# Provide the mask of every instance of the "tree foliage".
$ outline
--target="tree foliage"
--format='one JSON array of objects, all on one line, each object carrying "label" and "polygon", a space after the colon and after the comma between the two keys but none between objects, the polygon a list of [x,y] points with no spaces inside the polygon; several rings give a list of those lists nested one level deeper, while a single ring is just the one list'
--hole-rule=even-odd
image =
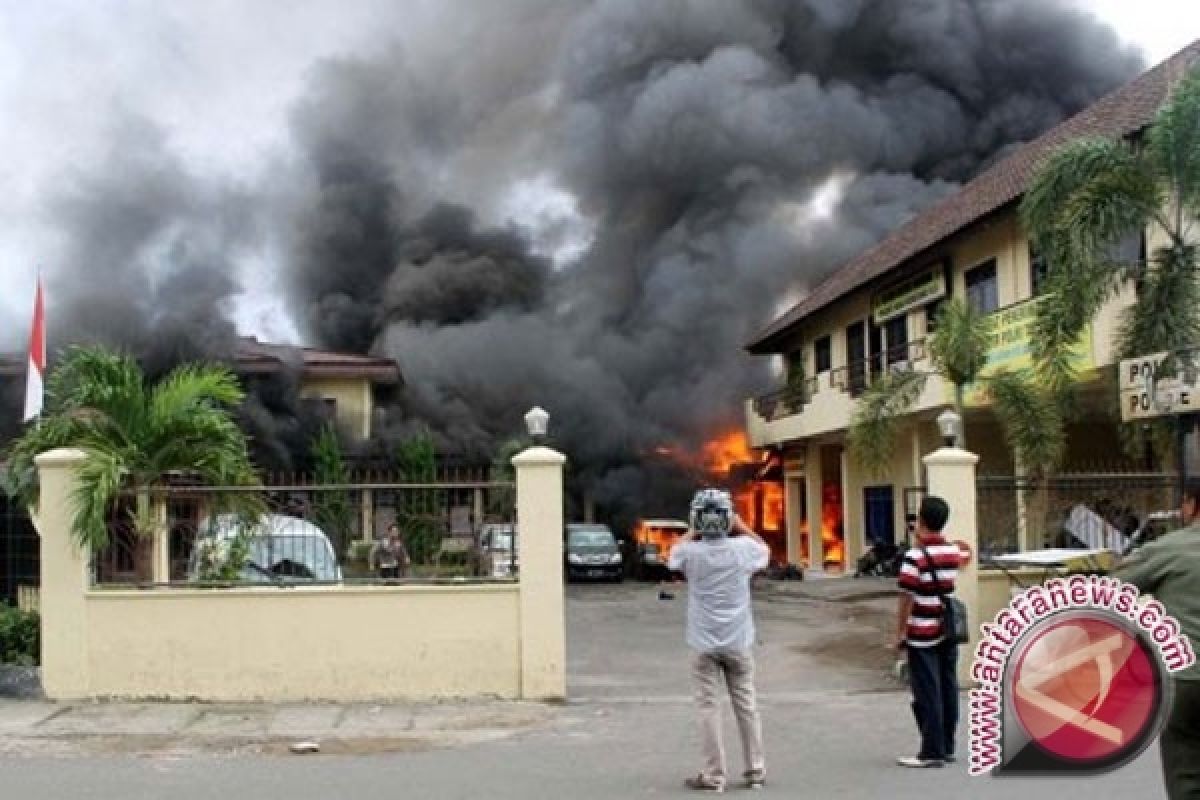
[{"label": "tree foliage", "polygon": [[861,397],[852,418],[848,439],[849,451],[856,462],[872,475],[883,475],[892,463],[900,428],[900,418],[914,406],[925,385],[928,374],[912,370],[889,373],[873,383]]},{"label": "tree foliage", "polygon": [[958,391],[975,380],[986,366],[991,338],[991,321],[968,304],[960,299],[955,298],[945,303],[936,321],[937,328],[930,345],[931,356],[936,369]]},{"label": "tree foliage", "polygon": [[[415,488],[402,493],[396,510],[398,523],[402,532],[411,559],[416,563],[430,563],[439,548],[446,526],[446,491],[432,488]],[[400,443],[396,452],[397,466],[402,480],[408,483],[431,484],[437,480],[437,455],[433,439],[428,433],[422,432],[409,437]]]},{"label": "tree foliage", "polygon": [[[1169,102],[1159,111],[1140,143],[1094,139],[1072,142],[1053,155],[1037,175],[1021,206],[1021,218],[1034,243],[1047,259],[1049,295],[1039,307],[1034,336],[1034,359],[1056,388],[1066,390],[1072,383],[1070,350],[1092,318],[1113,295],[1131,282],[1137,287],[1136,300],[1126,312],[1117,335],[1117,351],[1122,358],[1157,353],[1187,351],[1200,344],[1200,290],[1197,286],[1196,216],[1200,213],[1200,70],[1193,70],[1177,87]],[[1149,252],[1147,260],[1119,258],[1114,246],[1126,237],[1144,232],[1160,245]]]},{"label": "tree foliage", "polygon": [[[123,492],[134,492],[139,498],[134,524],[139,532],[148,533],[147,492],[173,474],[182,474],[213,486],[243,486],[257,482],[244,437],[231,412],[244,398],[236,377],[225,367],[190,364],[179,367],[155,384],[148,384],[137,362],[128,355],[100,347],[72,347],[47,378],[46,413],[40,423],[27,429],[9,448],[5,476],[6,491],[28,504],[37,505],[38,487],[34,458],[40,453],[60,447],[76,447],[85,453],[74,498],[74,533],[80,545],[98,549],[107,545],[109,522]],[[250,492],[234,492],[220,501],[253,514],[255,499]]]},{"label": "tree foliage", "polygon": [[[352,537],[355,520],[355,509],[347,490],[322,488],[313,495],[313,510],[315,523],[340,546],[344,546]],[[350,475],[345,463],[342,446],[336,429],[332,423],[326,423],[314,438],[311,447],[311,455],[314,466],[314,476],[319,487],[344,486],[349,483]]]},{"label": "tree foliage", "polygon": [[934,372],[905,371],[889,374],[872,383],[859,402],[852,419],[849,435],[849,449],[855,461],[872,475],[882,475],[892,462],[902,416],[910,412],[918,400],[929,376],[935,373],[953,387],[956,406],[962,411],[966,387],[975,385],[992,399],[992,408],[1002,423],[1008,443],[1024,464],[1035,465],[1039,471],[1052,469],[1061,458],[1065,436],[1060,409],[1053,395],[1029,373],[1006,371],[985,375],[992,330],[991,320],[957,298],[947,302],[937,319],[937,327],[930,344]]},{"label": "tree foliage", "polygon": [[506,520],[515,519],[516,490],[515,492],[516,470],[510,461],[520,452],[530,446],[530,441],[523,437],[516,437],[503,442],[498,449],[489,467],[489,482],[502,485],[489,488],[487,513],[491,516]]}]

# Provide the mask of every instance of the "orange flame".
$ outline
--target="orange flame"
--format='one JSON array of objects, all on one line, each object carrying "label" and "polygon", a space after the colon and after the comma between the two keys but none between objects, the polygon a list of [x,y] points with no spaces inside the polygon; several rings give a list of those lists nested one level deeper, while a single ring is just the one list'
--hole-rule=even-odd
[{"label": "orange flame", "polygon": [[823,566],[845,567],[845,545],[844,541],[842,495],[840,484],[836,482],[826,482],[822,490],[821,533],[823,553]]},{"label": "orange flame", "polygon": [[[749,445],[746,435],[738,430],[720,436],[704,445],[702,457],[704,468],[717,483],[728,486],[733,495],[736,511],[742,519],[764,537],[771,548],[773,561],[783,563],[787,562],[785,489],[781,480],[765,480],[760,476],[771,466],[772,454],[767,451],[756,453]],[[732,472],[735,468],[752,469],[757,476],[750,479],[741,476],[735,481]]]},{"label": "orange flame", "polygon": [[669,554],[682,535],[684,531],[650,525],[643,520],[638,520],[634,530],[634,541],[643,546],[649,544],[657,545],[660,556],[664,558]]}]

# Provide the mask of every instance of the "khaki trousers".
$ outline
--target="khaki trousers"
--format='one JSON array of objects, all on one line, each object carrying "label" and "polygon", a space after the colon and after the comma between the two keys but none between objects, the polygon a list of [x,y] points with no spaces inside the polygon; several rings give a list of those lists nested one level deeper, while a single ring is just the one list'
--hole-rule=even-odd
[{"label": "khaki trousers", "polygon": [[725,756],[722,739],[722,722],[719,701],[719,689],[723,678],[726,685],[737,722],[742,745],[746,773],[765,776],[765,758],[763,748],[761,719],[758,711],[754,681],[755,666],[752,654],[748,651],[743,653],[697,653],[693,661],[693,677],[695,688],[695,699],[699,716],[704,762],[703,774],[705,778],[724,783],[727,777]]}]

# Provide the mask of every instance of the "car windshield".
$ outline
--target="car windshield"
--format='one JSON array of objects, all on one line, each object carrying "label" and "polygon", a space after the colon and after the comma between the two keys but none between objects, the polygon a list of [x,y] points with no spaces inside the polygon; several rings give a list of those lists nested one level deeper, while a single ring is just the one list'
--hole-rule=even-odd
[{"label": "car windshield", "polygon": [[577,547],[610,547],[615,543],[612,533],[602,528],[592,528],[590,529],[573,529],[569,531],[569,545]]}]

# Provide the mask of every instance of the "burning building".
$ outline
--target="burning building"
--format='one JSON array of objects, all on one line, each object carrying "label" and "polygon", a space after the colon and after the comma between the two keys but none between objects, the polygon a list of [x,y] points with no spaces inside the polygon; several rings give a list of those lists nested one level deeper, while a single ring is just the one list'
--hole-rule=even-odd
[{"label": "burning building", "polygon": [[714,483],[731,491],[738,514],[752,528],[764,538],[771,550],[771,563],[778,565],[788,565],[787,529],[782,462],[778,453],[768,450],[752,451],[743,432],[730,432],[705,444],[703,450],[703,468]]},{"label": "burning building", "polygon": [[[262,168],[226,173],[178,146],[167,123],[128,108],[93,145],[102,156],[71,165],[53,180],[29,180],[32,207],[50,230],[36,260],[46,265],[51,338],[116,343],[160,366],[195,357],[229,357],[247,320],[235,312],[247,293],[265,295],[311,346],[402,363],[407,381],[372,434],[385,449],[417,424],[428,427],[440,451],[488,461],[522,429],[521,415],[534,404],[551,411],[553,444],[570,455],[569,485],[620,532],[645,511],[677,517],[697,476],[644,454],[740,428],[742,399],[769,386],[772,370],[737,347],[782,304],[808,294],[840,263],[971,179],[1000,154],[1066,118],[1132,75],[1140,63],[1104,25],[1059,4],[1035,0],[779,2],[497,0],[491,3],[430,3],[373,22],[354,49],[312,61],[293,98],[273,98],[287,113],[269,139],[282,149],[253,158]],[[784,561],[785,542],[804,535],[791,495],[789,453],[752,451],[741,442],[716,458],[723,483],[735,463],[740,507]],[[823,487],[840,480],[841,464],[810,449],[809,466],[822,462],[820,480],[801,494],[821,506],[820,563],[837,563],[856,496]],[[256,437],[276,461],[295,460],[305,426],[281,389],[255,407]]]}]

